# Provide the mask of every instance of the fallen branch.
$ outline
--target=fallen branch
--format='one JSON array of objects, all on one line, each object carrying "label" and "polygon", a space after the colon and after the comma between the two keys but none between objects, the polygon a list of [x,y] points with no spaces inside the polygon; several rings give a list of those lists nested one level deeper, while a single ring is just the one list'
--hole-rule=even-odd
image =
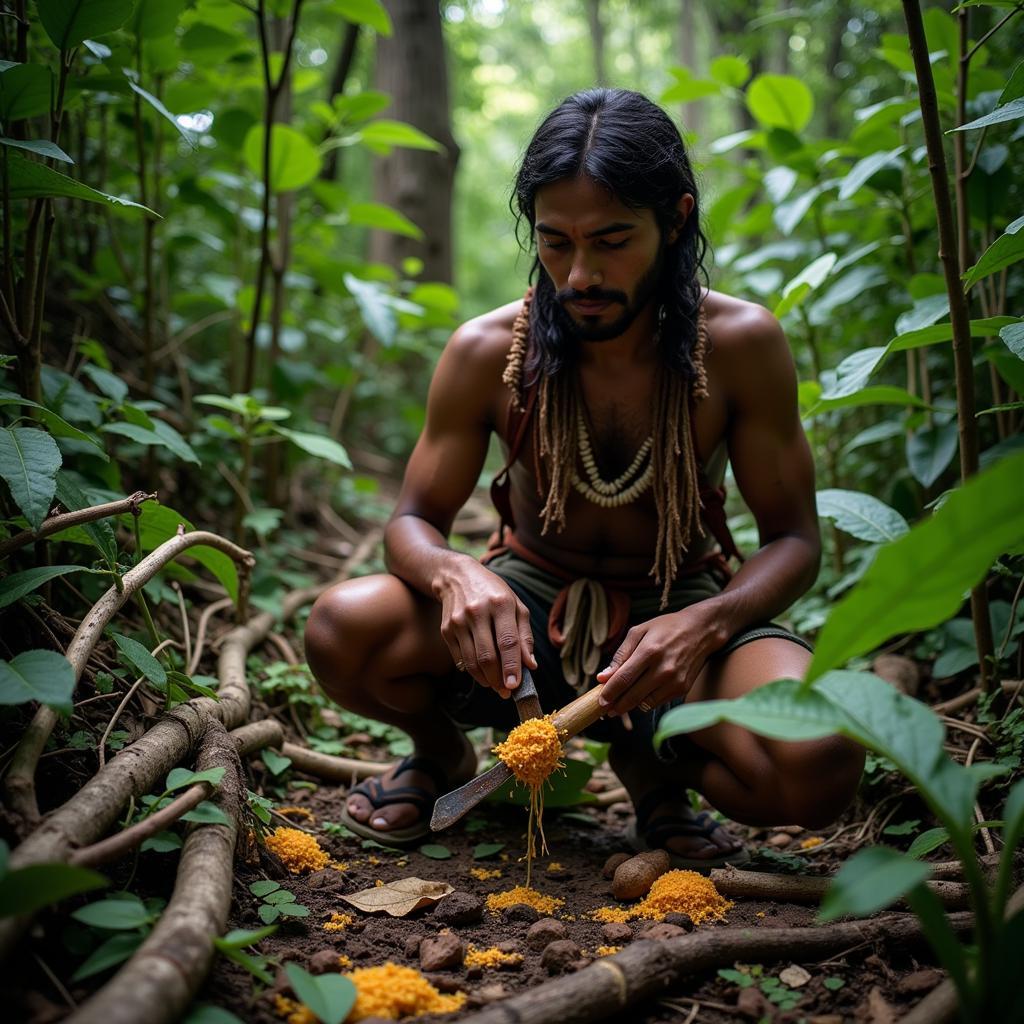
[{"label": "fallen branch", "polygon": [[[464,1018],[460,1024],[584,1024],[611,1016],[646,999],[657,998],[692,975],[742,962],[813,961],[840,951],[856,943],[889,941],[906,944],[923,938],[919,923],[908,915],[889,915],[881,918],[810,928],[756,929],[748,926],[710,929],[663,941],[637,939],[618,954],[601,958],[574,974],[559,977]],[[949,920],[955,931],[962,932],[973,926],[972,914],[952,914]]]},{"label": "fallen branch", "polygon": [[220,610],[231,606],[233,602],[230,597],[225,597],[206,606],[200,615],[192,656],[188,663],[187,673],[190,677],[195,674],[201,660],[209,619]]},{"label": "fallen branch", "polygon": [[[754,899],[815,905],[819,903],[832,882],[830,877],[773,874],[765,872],[747,871],[729,867],[711,870],[709,877],[719,891],[728,898]],[[925,884],[940,900],[947,909],[966,909],[970,904],[970,888],[965,884],[946,881],[929,881]]]},{"label": "fallen branch", "polygon": [[354,780],[359,780],[382,774],[388,770],[390,763],[375,762],[324,754],[296,744],[284,743],[281,748],[281,753],[290,758],[295,768],[329,781],[347,784]]},{"label": "fallen branch", "polygon": [[135,1024],[142,1019],[153,1024],[179,1020],[208,972],[214,953],[213,939],[224,931],[230,907],[233,878],[234,851],[244,799],[244,787],[237,750],[221,724],[209,721],[196,759],[199,771],[221,766],[227,769],[214,797],[229,823],[194,826],[185,842],[171,899],[152,933],[114,978],[67,1020],[77,1024]]},{"label": "fallen branch", "polygon": [[125,498],[75,511],[58,514],[44,520],[38,532],[28,530],[22,531],[0,542],[0,558],[3,558],[19,548],[71,527],[126,513],[137,513],[139,505],[147,501],[156,500],[158,494],[145,492],[140,490]]}]

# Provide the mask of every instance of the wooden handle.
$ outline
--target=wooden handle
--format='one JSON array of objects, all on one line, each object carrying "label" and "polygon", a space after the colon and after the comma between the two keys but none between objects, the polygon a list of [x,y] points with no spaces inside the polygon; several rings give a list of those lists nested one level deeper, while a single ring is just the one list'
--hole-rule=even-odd
[{"label": "wooden handle", "polygon": [[554,713],[552,720],[560,735],[570,738],[581,732],[604,716],[606,709],[599,704],[598,699],[602,688],[599,684]]}]

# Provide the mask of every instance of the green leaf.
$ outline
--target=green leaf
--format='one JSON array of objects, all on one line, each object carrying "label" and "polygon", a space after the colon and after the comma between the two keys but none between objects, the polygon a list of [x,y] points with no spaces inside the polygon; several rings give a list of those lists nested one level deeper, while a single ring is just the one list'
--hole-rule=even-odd
[{"label": "green leaf", "polygon": [[[595,798],[584,789],[594,770],[594,764],[571,758],[565,760],[565,767],[554,772],[548,779],[544,788],[544,803],[546,808],[564,807],[593,802]],[[503,785],[488,798],[493,801],[525,807],[529,805],[530,794],[528,788],[519,784],[512,784],[506,789]]]},{"label": "green leaf", "polygon": [[733,55],[722,55],[713,59],[709,66],[709,73],[715,80],[733,88],[741,88],[749,78],[751,69],[749,60],[745,57]]},{"label": "green leaf", "polygon": [[0,145],[11,147],[34,153],[40,157],[59,160],[71,164],[76,163],[67,153],[54,143],[48,140],[39,139],[27,140],[21,140],[0,136]]},{"label": "green leaf", "polygon": [[[117,544],[113,529],[109,521],[104,519],[95,522],[82,524],[82,529],[110,566],[115,566],[117,557]],[[78,511],[93,504],[66,470],[60,470],[56,478],[56,497],[68,511]]]},{"label": "green leaf", "polygon": [[445,846],[438,844],[426,844],[418,848],[418,852],[431,859],[440,860],[445,860],[452,857],[452,852]]},{"label": "green leaf", "polygon": [[310,912],[306,906],[292,902],[281,902],[276,907],[281,915],[295,917],[305,917],[309,916]]},{"label": "green leaf", "polygon": [[755,980],[749,973],[732,969],[725,968],[717,970],[717,975],[725,980],[738,985],[742,988],[746,988],[755,984]]},{"label": "green leaf", "polygon": [[[183,1018],[183,1024],[246,1024],[239,1017],[224,1008],[210,1004],[200,1004],[191,1008],[186,1017]],[[267,984],[272,984],[273,979],[268,973],[264,971],[265,978],[261,979]]]},{"label": "green leaf", "polygon": [[35,532],[39,529],[47,515],[56,490],[56,474],[62,463],[62,456],[53,438],[45,431],[24,427],[0,428],[0,476],[7,482],[12,498]]},{"label": "green leaf", "polygon": [[265,902],[275,905],[292,902],[295,902],[296,898],[295,894],[288,890],[280,888],[264,896]]},{"label": "green leaf", "polygon": [[35,700],[62,711],[70,712],[72,695],[75,685],[74,668],[64,655],[51,650],[29,650],[19,654],[10,662],[0,661],[0,705],[15,705]]},{"label": "green leaf", "polygon": [[359,132],[359,139],[368,148],[386,155],[392,147],[399,147],[438,151],[443,151],[444,147],[439,143],[411,125],[399,121],[387,119],[378,119],[364,125]]},{"label": "green leaf", "polygon": [[229,821],[223,810],[209,800],[202,802],[192,810],[183,815],[180,820],[194,823],[207,824],[230,825]]},{"label": "green leaf", "polygon": [[1020,359],[1024,360],[1024,322],[1019,322],[1006,326],[999,331],[999,336],[1009,350]]},{"label": "green leaf", "polygon": [[797,306],[801,304],[806,296],[819,287],[827,278],[837,260],[837,254],[830,252],[817,258],[784,286],[782,299],[773,310],[775,316],[780,318]]},{"label": "green leaf", "polygon": [[119,28],[127,19],[132,12],[134,0],[38,0],[36,5],[40,20],[47,34],[57,48],[67,50],[78,45],[88,38],[95,38]]},{"label": "green leaf", "polygon": [[389,296],[379,284],[362,280],[349,273],[345,273],[342,280],[355,301],[364,323],[369,331],[386,347],[390,347],[394,342],[397,329],[397,318]]},{"label": "green leaf", "polygon": [[129,637],[112,632],[111,636],[119,650],[126,660],[138,670],[141,675],[160,688],[167,684],[167,673],[163,666],[151,653],[145,646]]},{"label": "green leaf", "polygon": [[909,526],[904,518],[894,509],[870,495],[858,492],[836,489],[825,489],[817,492],[817,508],[819,516],[833,520],[839,529],[859,539],[873,543],[882,543],[893,540],[909,531]]},{"label": "green leaf", "polygon": [[181,837],[176,833],[168,831],[163,831],[144,840],[139,850],[163,853],[172,852],[182,848],[183,844]]},{"label": "green leaf", "polygon": [[93,870],[61,863],[46,863],[27,866],[7,872],[0,880],[0,918],[29,913],[53,905],[70,896],[108,886],[108,880]]},{"label": "green leaf", "polygon": [[357,993],[355,986],[351,980],[338,974],[324,974],[316,977],[292,962],[285,965],[285,971],[293,991],[300,1001],[310,1008],[323,1024],[339,1024],[346,1018],[355,1002]]},{"label": "green leaf", "polygon": [[262,940],[275,932],[277,928],[269,927],[259,929],[234,929],[221,937],[214,939],[215,946],[222,950],[229,948],[246,948]]},{"label": "green leaf", "polygon": [[823,979],[823,985],[830,991],[837,991],[845,985],[845,980],[838,977],[830,977]]},{"label": "green leaf", "polygon": [[89,571],[85,566],[71,565],[61,566],[42,566],[11,574],[0,581],[0,608],[6,607],[39,587],[51,579],[74,572]]},{"label": "green leaf", "polygon": [[931,487],[946,469],[956,454],[958,446],[958,429],[955,419],[945,423],[934,422],[920,428],[908,438],[906,448],[908,465],[914,478],[926,488]]},{"label": "green leaf", "polygon": [[[1024,220],[1024,216],[1018,218],[1007,227],[1005,232],[994,241],[971,268],[962,277],[965,291],[978,281],[1024,259]],[[1020,100],[1022,111],[1024,113],[1024,100]]]},{"label": "green leaf", "polygon": [[925,880],[930,874],[930,867],[903,854],[885,847],[874,847],[858,852],[843,865],[824,896],[818,917],[819,921],[830,921],[844,915],[867,916],[888,906]]},{"label": "green leaf", "polygon": [[216,787],[220,784],[226,771],[225,767],[217,767],[199,771],[192,771],[178,766],[170,771],[165,782],[165,791],[172,792],[204,782]]},{"label": "green leaf", "polygon": [[72,976],[72,981],[79,982],[102,972],[128,959],[141,945],[145,938],[143,934],[132,932],[112,935],[91,953],[89,957],[76,969]]},{"label": "green leaf", "polygon": [[22,156],[14,150],[7,154],[9,192],[12,199],[20,199],[40,197],[59,197],[79,199],[87,202],[110,205],[120,212],[128,210],[140,210],[157,217],[156,212],[133,201],[95,190],[40,163]]},{"label": "green leaf", "polygon": [[398,211],[384,204],[378,203],[358,203],[350,206],[348,210],[350,224],[369,227],[387,231],[416,239],[422,239],[424,235],[420,228]]},{"label": "green leaf", "polygon": [[132,91],[138,95],[160,115],[171,124],[184,140],[195,149],[197,145],[194,133],[181,125],[174,114],[167,108],[161,100],[140,86],[129,77],[128,83]]},{"label": "green leaf", "polygon": [[49,113],[51,106],[51,92],[53,88],[53,75],[49,68],[43,65],[27,63],[17,63],[0,72],[0,120],[7,126],[14,121]]},{"label": "green leaf", "polygon": [[281,887],[279,882],[272,880],[260,880],[249,884],[250,892],[259,897],[264,897],[271,893],[280,889]]},{"label": "green leaf", "polygon": [[390,17],[380,0],[332,0],[331,9],[353,24],[366,24],[382,36],[392,36],[392,26]]},{"label": "green leaf", "polygon": [[924,856],[948,842],[951,838],[948,829],[941,827],[936,827],[923,832],[916,837],[907,851],[907,856],[917,859]]},{"label": "green leaf", "polygon": [[852,196],[872,178],[876,173],[884,168],[890,167],[900,170],[903,162],[898,158],[908,149],[907,145],[902,145],[890,151],[873,153],[857,162],[841,181],[838,193],[838,199],[845,200]]},{"label": "green leaf", "polygon": [[153,916],[140,899],[134,896],[126,898],[112,898],[87,905],[72,912],[71,916],[83,924],[107,930],[131,930],[145,926],[152,921]]},{"label": "green leaf", "polygon": [[108,423],[99,428],[102,432],[120,435],[143,445],[165,447],[171,450],[179,457],[198,466],[201,462],[192,449],[175,429],[162,420],[153,420],[154,429],[149,429],[129,422],[119,421]]},{"label": "green leaf", "polygon": [[[273,192],[289,191],[302,187],[315,179],[319,174],[322,162],[320,154],[307,137],[295,129],[283,124],[274,123],[271,135],[270,174],[270,187]],[[263,146],[265,134],[263,124],[252,125],[246,136],[243,148],[243,155],[250,170],[262,180],[263,174]]]},{"label": "green leaf", "polygon": [[258,915],[263,922],[268,925],[277,920],[280,916],[280,911],[278,907],[267,903],[262,903],[258,908]]},{"label": "green leaf", "polygon": [[1019,779],[1011,790],[1004,806],[1004,817],[1005,821],[1003,836],[1004,847],[1000,858],[994,894],[993,905],[1001,913],[1009,897],[1012,880],[1014,857],[1024,838],[1024,779]]},{"label": "green leaf", "polygon": [[990,113],[950,130],[947,134],[956,131],[966,131],[990,126],[1024,118],[1024,98],[1018,98],[998,107]]},{"label": "green leaf", "polygon": [[919,819],[914,819],[887,826],[883,830],[884,835],[902,836],[911,834],[921,823]]},{"label": "green leaf", "polygon": [[822,630],[806,677],[809,682],[848,659],[868,652],[896,634],[931,628],[954,615],[968,590],[982,578],[997,556],[1013,548],[1024,534],[1024,507],[1019,499],[1019,482],[1024,472],[1024,453],[1017,452],[976,475],[955,491],[930,519],[913,527],[908,534],[881,548],[868,570],[847,596],[834,607]]},{"label": "green leaf", "polygon": [[746,92],[746,104],[753,115],[763,126],[785,128],[795,133],[802,131],[810,121],[814,107],[813,95],[804,82],[793,76],[770,74],[761,74],[754,78]]},{"label": "green leaf", "polygon": [[344,447],[336,441],[324,435],[313,433],[301,432],[278,426],[274,426],[274,431],[289,440],[302,450],[317,457],[322,458],[347,469],[352,469],[352,464]]},{"label": "green leaf", "polygon": [[918,396],[912,394],[902,387],[883,385],[864,387],[855,392],[839,397],[824,397],[813,403],[803,415],[813,417],[836,409],[861,407],[871,405],[894,405],[924,408],[928,405]]},{"label": "green leaf", "polygon": [[482,843],[475,846],[472,855],[475,860],[485,859],[494,855],[504,849],[506,845],[505,843],[495,843]]},{"label": "green leaf", "polygon": [[288,768],[292,764],[292,760],[288,757],[278,753],[270,748],[265,748],[260,754],[260,758],[264,763],[268,769],[274,776],[278,776]]}]

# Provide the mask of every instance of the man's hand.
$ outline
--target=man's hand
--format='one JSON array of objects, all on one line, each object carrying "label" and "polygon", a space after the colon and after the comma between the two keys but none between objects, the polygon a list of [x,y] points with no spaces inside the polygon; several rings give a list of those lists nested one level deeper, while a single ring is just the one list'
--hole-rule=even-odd
[{"label": "man's hand", "polygon": [[598,702],[609,708],[608,715],[621,715],[643,704],[646,711],[671,699],[685,698],[708,658],[726,642],[723,630],[712,623],[706,611],[695,605],[677,612],[663,615],[632,627],[615,653],[609,666],[598,673],[596,680],[604,686]]},{"label": "man's hand", "polygon": [[492,689],[506,700],[520,683],[523,663],[532,670],[536,668],[528,609],[502,578],[468,557],[453,560],[433,590],[442,602],[441,632],[455,663],[481,684]]}]

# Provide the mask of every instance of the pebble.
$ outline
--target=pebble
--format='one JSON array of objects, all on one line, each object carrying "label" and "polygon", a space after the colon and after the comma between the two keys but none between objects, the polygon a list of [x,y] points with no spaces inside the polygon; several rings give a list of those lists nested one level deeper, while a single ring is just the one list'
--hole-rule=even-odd
[{"label": "pebble", "polygon": [[632,931],[628,924],[617,922],[611,922],[603,925],[601,929],[601,935],[606,945],[623,945],[632,941],[633,935]]},{"label": "pebble", "polygon": [[681,928],[687,932],[692,932],[694,928],[693,922],[687,914],[680,912],[673,912],[666,915],[664,919],[664,923],[676,926]]},{"label": "pebble", "polygon": [[927,968],[916,971],[904,976],[897,981],[896,990],[903,994],[917,994],[929,991],[941,982],[945,976],[943,972],[932,968]]},{"label": "pebble", "polygon": [[419,947],[419,957],[421,969],[426,972],[457,968],[461,966],[464,958],[464,949],[462,941],[451,932],[443,931],[437,935],[424,938]]},{"label": "pebble", "polygon": [[526,941],[528,946],[533,949],[542,949],[550,943],[557,940],[566,938],[568,934],[567,929],[564,923],[552,918],[544,918],[533,923],[526,934]]},{"label": "pebble", "polygon": [[469,893],[457,891],[442,899],[435,907],[431,918],[438,923],[452,925],[466,925],[479,923],[483,916],[483,900]]},{"label": "pebble", "polygon": [[492,983],[481,987],[476,993],[477,997],[483,1005],[499,1001],[507,997],[508,993],[504,985],[497,983]]},{"label": "pebble", "polygon": [[338,951],[331,948],[324,948],[309,956],[308,966],[309,972],[316,975],[340,971]]},{"label": "pebble", "polygon": [[447,975],[431,974],[426,976],[428,981],[439,991],[445,994],[452,994],[463,990],[460,979]]},{"label": "pebble", "polygon": [[514,954],[520,952],[519,945],[515,940],[507,940],[497,944],[496,947],[500,952]]},{"label": "pebble", "polygon": [[793,837],[785,833],[776,833],[769,838],[768,845],[775,848],[784,848],[790,846],[793,840]]},{"label": "pebble", "polygon": [[404,955],[408,958],[413,958],[418,957],[421,943],[424,937],[422,934],[415,934],[406,938],[404,946]]},{"label": "pebble", "polygon": [[611,880],[617,867],[631,858],[629,853],[619,852],[611,855],[606,861],[601,873],[605,879]]},{"label": "pebble", "polygon": [[581,951],[578,945],[570,939],[562,939],[550,943],[546,946],[541,955],[541,964],[551,974],[562,973],[580,959]]},{"label": "pebble", "polygon": [[521,921],[526,922],[537,922],[540,916],[538,911],[533,907],[527,904],[513,904],[503,910],[502,915],[503,920],[507,922]]}]

